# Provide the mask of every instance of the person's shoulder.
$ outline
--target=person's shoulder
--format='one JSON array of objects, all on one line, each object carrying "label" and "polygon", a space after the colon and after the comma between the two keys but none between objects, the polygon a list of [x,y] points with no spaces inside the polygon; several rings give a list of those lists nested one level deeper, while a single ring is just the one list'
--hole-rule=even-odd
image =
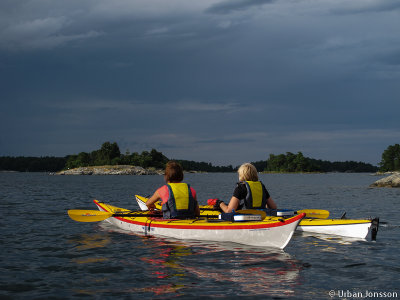
[{"label": "person's shoulder", "polygon": [[237,183],[235,187],[235,191],[240,191],[247,190],[246,186],[244,182],[237,182]]},{"label": "person's shoulder", "polygon": [[239,188],[245,186],[245,183],[243,182],[237,182],[235,186],[235,188]]},{"label": "person's shoulder", "polygon": [[168,190],[168,188],[167,184],[166,184],[162,186],[157,189],[157,191],[161,191]]}]

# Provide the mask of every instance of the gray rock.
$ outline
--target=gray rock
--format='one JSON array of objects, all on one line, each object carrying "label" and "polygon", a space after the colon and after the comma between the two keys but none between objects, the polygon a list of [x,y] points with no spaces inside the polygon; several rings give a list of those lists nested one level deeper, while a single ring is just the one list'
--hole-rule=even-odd
[{"label": "gray rock", "polygon": [[378,180],[369,186],[371,187],[400,187],[400,173],[395,173],[391,175]]},{"label": "gray rock", "polygon": [[163,174],[163,170],[149,169],[144,169],[143,167],[127,165],[117,165],[113,166],[107,165],[105,166],[100,166],[82,167],[61,171],[54,174],[57,175],[158,175]]}]

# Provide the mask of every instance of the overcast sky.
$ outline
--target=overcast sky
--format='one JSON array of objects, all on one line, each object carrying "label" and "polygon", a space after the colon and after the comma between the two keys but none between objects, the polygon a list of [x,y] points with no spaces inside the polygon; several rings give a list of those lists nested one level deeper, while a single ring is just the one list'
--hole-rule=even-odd
[{"label": "overcast sky", "polygon": [[0,156],[62,156],[98,150],[105,141],[117,142],[122,151],[140,152],[154,148],[171,158],[211,162],[215,165],[237,165],[247,161],[266,160],[269,155],[300,151],[308,157],[333,161],[352,160],[378,164],[382,153],[388,146],[400,142],[400,0],[252,0],[193,1],[181,0],[1,0],[0,6]]}]

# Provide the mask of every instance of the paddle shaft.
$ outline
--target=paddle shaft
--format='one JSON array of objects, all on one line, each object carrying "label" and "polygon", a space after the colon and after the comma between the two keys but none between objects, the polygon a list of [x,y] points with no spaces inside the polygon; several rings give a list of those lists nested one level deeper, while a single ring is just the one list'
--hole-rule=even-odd
[{"label": "paddle shaft", "polygon": [[[303,210],[298,210],[293,213],[298,214],[305,213],[307,218],[323,219],[327,219],[329,216],[329,211],[320,209],[301,209]],[[219,211],[217,210],[218,209],[206,207],[208,208],[201,208],[200,206],[200,211]],[[252,209],[250,210],[246,210],[250,212],[248,213],[256,214],[257,209]],[[264,210],[259,210],[257,211],[265,213]]]},{"label": "paddle shaft", "polygon": [[[105,220],[111,217],[146,217],[144,218],[155,217],[161,218],[164,216],[160,213],[154,213],[132,212],[128,211],[124,213],[119,212],[115,213],[103,211],[89,210],[68,210],[68,214],[70,218],[76,221],[81,222],[96,222]],[[203,215],[200,217],[211,218],[218,218],[218,215]]]},{"label": "paddle shaft", "polygon": [[[116,213],[116,214],[111,215],[111,217],[157,217],[161,218],[164,216],[161,214],[148,214],[132,213],[120,214]],[[214,218],[218,218],[218,215],[202,215],[199,217]],[[178,219],[180,218],[175,218]]]}]

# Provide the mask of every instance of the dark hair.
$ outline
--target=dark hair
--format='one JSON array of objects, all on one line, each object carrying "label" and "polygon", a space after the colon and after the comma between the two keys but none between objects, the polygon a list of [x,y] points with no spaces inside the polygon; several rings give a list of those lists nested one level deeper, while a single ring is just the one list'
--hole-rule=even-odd
[{"label": "dark hair", "polygon": [[177,183],[182,181],[184,176],[183,175],[183,171],[182,167],[178,162],[174,161],[169,161],[166,166],[164,177],[165,181],[168,182],[173,182]]}]

